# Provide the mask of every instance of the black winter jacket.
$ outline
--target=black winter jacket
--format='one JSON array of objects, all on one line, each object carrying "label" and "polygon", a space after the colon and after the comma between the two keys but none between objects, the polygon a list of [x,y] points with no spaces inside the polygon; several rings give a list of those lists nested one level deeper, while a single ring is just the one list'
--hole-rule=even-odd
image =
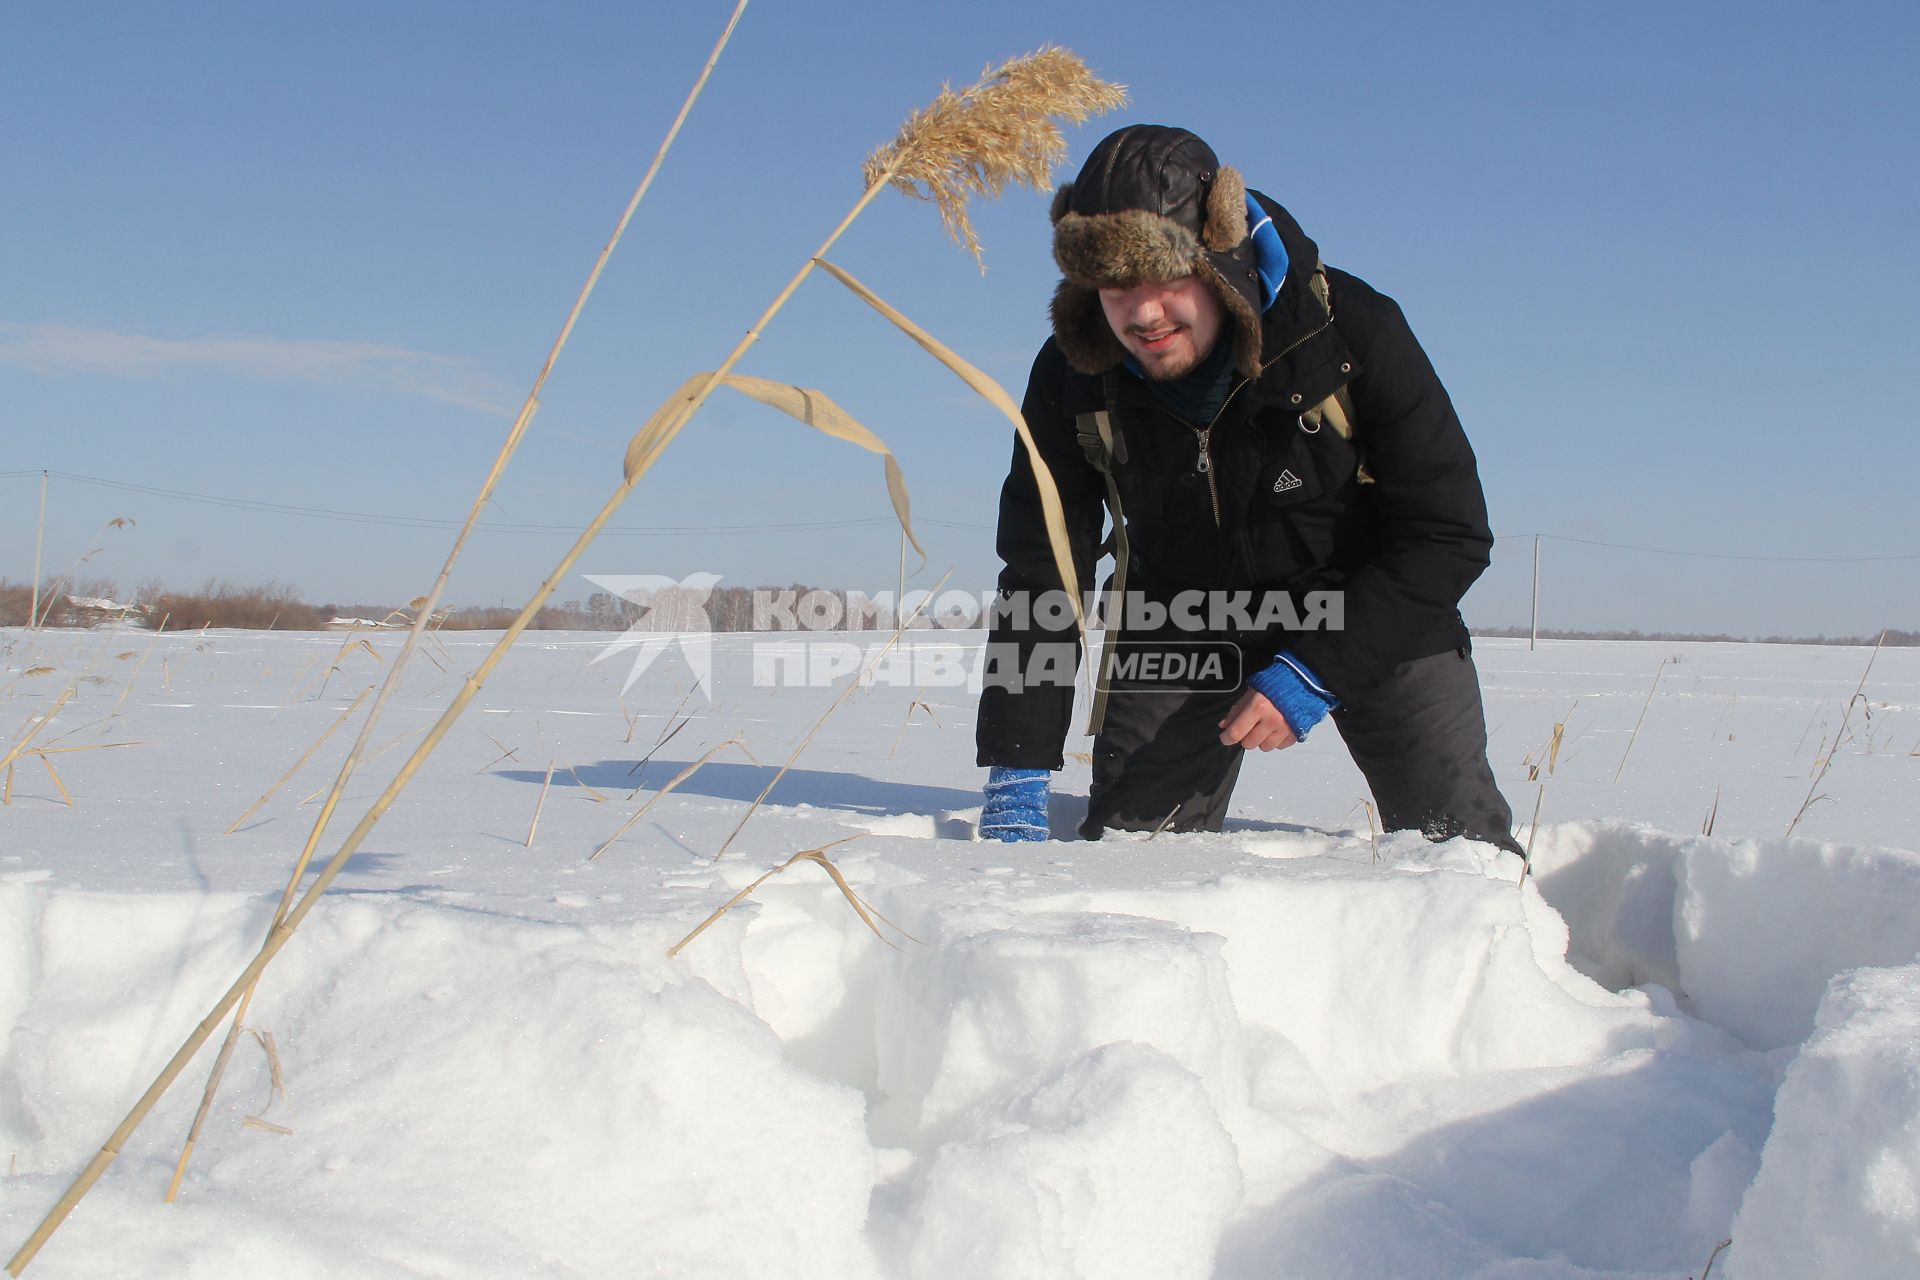
[{"label": "black winter jacket", "polygon": [[[1240,383],[1206,437],[1211,476],[1199,470],[1199,427],[1174,417],[1139,377],[1123,369],[1114,378],[1115,471],[1133,547],[1128,589],[1161,599],[1185,589],[1344,591],[1344,629],[1234,635],[1252,672],[1288,648],[1346,704],[1358,702],[1401,663],[1468,644],[1457,603],[1489,562],[1492,539],[1475,459],[1448,396],[1396,303],[1354,276],[1328,269],[1333,321],[1310,291],[1318,250],[1281,206],[1256,193],[1278,228],[1290,258],[1286,282],[1263,318],[1263,371],[1258,379]],[[1078,447],[1075,416],[1105,406],[1103,380],[1073,371],[1050,338],[1034,363],[1022,410],[1065,504],[1075,567],[1083,588],[1091,583],[1103,525],[1105,483]],[[988,681],[977,720],[978,764],[1059,769],[1071,711],[1071,686],[1005,688]],[[1041,592],[1059,589],[1030,462],[1018,441],[1001,495],[997,544],[1002,559],[1001,592]],[[1068,635],[1001,617],[990,634],[988,663],[1025,663],[1035,644]],[[1352,401],[1355,430],[1351,444],[1329,426],[1310,434],[1300,415],[1344,385]]]}]

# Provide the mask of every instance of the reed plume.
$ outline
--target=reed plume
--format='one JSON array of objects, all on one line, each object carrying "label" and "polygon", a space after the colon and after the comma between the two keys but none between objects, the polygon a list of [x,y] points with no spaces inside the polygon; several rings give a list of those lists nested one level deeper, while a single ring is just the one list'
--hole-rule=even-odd
[{"label": "reed plume", "polygon": [[1051,46],[985,71],[979,84],[959,95],[945,84],[933,103],[911,114],[895,139],[872,152],[862,173],[869,188],[883,181],[906,194],[935,204],[950,235],[983,265],[981,246],[968,215],[968,201],[975,195],[999,197],[1011,183],[1047,191],[1054,169],[1066,154],[1066,141],[1057,119],[1079,123],[1125,103],[1125,88],[1097,79],[1074,53]]}]

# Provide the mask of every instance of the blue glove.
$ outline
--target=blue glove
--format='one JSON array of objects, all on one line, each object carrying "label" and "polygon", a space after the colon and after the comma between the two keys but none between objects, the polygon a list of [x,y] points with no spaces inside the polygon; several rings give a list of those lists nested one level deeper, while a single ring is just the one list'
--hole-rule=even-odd
[{"label": "blue glove", "polygon": [[1247,676],[1246,683],[1250,688],[1266,697],[1282,715],[1297,740],[1305,741],[1309,731],[1340,703],[1338,698],[1323,686],[1308,668],[1289,651],[1282,651],[1270,666]]},{"label": "blue glove", "polygon": [[979,825],[980,836],[1005,842],[1042,841],[1049,839],[1048,799],[1050,771],[992,766],[984,789],[985,801]]}]

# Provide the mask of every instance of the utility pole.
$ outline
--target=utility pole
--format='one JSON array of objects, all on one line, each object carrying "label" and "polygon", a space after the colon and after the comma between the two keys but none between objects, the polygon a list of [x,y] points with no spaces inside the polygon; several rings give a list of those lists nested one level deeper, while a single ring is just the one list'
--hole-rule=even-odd
[{"label": "utility pole", "polygon": [[1534,541],[1531,621],[1529,651],[1533,651],[1537,647],[1538,629],[1541,555],[1541,535],[1535,534]]},{"label": "utility pole", "polygon": [[29,630],[38,630],[38,624],[42,552],[48,481],[48,471],[43,469],[40,490],[33,577],[32,599],[29,618]]}]

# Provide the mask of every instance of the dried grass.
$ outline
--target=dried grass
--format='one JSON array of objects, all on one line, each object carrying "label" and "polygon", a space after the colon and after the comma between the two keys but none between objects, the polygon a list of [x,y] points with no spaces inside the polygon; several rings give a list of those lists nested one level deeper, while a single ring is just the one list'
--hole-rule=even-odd
[{"label": "dried grass", "polygon": [[889,751],[889,759],[894,758],[907,730],[911,723],[914,710],[923,710],[936,726],[940,728],[940,722],[933,707],[920,698],[921,686],[916,684],[910,701]]},{"label": "dried grass", "polygon": [[686,766],[653,795],[642,807],[622,823],[620,827],[588,857],[588,861],[595,861],[610,848],[623,834],[640,821],[657,801],[669,794],[685,781],[691,777],[715,755],[729,747],[738,747],[753,761],[753,755],[738,738],[730,738],[713,747]]},{"label": "dried grass", "polygon": [[934,202],[951,237],[983,264],[982,249],[967,212],[972,196],[998,197],[1015,183],[1042,192],[1050,189],[1054,167],[1065,157],[1066,143],[1055,117],[1078,123],[1126,103],[1125,88],[1097,79],[1074,53],[1051,46],[984,71],[978,84],[961,94],[944,85],[932,104],[913,113],[893,141],[875,150],[866,162],[862,174],[869,187],[884,181],[911,197]]},{"label": "dried grass", "polygon": [[[915,140],[905,137],[857,202],[726,359],[695,391],[678,395],[633,442],[620,485],[541,584],[480,666],[468,677],[445,710],[297,902],[292,901],[312,852],[385,700],[390,696],[491,490],[538,405],[538,386],[529,396],[478,497],[368,717],[361,740],[350,753],[289,883],[274,923],[257,954],[179,1049],[9,1263],[14,1275],[27,1264],[116,1157],[126,1141],[231,1009],[249,999],[261,973],[275,958],[476,695],[506,652],[625,500],[636,483],[758,337],[771,318],[893,174],[934,145],[987,144],[987,134],[955,135],[937,144],[931,135]],[[1031,82],[1061,95],[1046,105],[1048,113],[1069,114],[1092,109],[1069,85]],[[1026,70],[1010,64],[988,79],[994,83],[1025,84]],[[1049,127],[1038,102],[1019,105],[1028,128]],[[947,162],[965,164],[965,156],[950,156]]]},{"label": "dried grass", "polygon": [[252,806],[232,823],[223,834],[230,835],[261,808],[305,766],[339,727],[346,722],[360,705],[373,692],[373,686],[367,686],[340,715],[278,780],[261,795]]},{"label": "dried grass", "polygon": [[550,787],[556,761],[550,760],[545,775],[524,845],[528,849],[532,848],[538,824]]},{"label": "dried grass", "polygon": [[802,738],[786,761],[762,790],[713,856],[716,861],[722,856],[779,782],[783,778],[828,720],[868,678],[872,672],[930,602],[937,596],[953,571],[949,570],[906,616],[900,619],[894,631],[887,641],[877,648],[862,671],[847,683],[839,695]]},{"label": "dried grass", "polygon": [[862,899],[852,888],[841,872],[824,854],[827,849],[863,837],[868,833],[858,833],[817,848],[802,851],[757,878],[727,901],[667,952],[671,959],[702,933],[771,878],[802,862],[811,862],[823,867],[865,926],[883,943],[897,950],[897,946],[881,932],[879,925],[883,923],[910,941],[919,941]]},{"label": "dried grass", "polygon": [[1539,825],[1539,821],[1546,785],[1543,781],[1538,789],[1523,858],[1523,867],[1518,883],[1523,889],[1530,873],[1532,852]]},{"label": "dried grass", "polygon": [[570,762],[562,760],[578,787],[597,803],[606,802],[608,797],[592,787],[581,778],[576,768]]},{"label": "dried grass", "polygon": [[1663,659],[1655,675],[1654,679],[1616,771],[1613,781],[1617,784],[1621,777],[1657,689],[1666,666],[1674,660],[1670,657]]},{"label": "dried grass", "polygon": [[1345,816],[1349,819],[1355,811],[1363,811],[1367,820],[1373,862],[1377,864],[1379,860],[1379,831],[1374,807],[1370,799],[1359,798]]},{"label": "dried grass", "polygon": [[73,696],[77,689],[77,683],[69,683],[51,706],[36,716],[31,716],[4,757],[0,757],[0,769],[7,769],[11,777],[11,765],[26,752],[35,737],[39,735]]},{"label": "dried grass", "polygon": [[827,435],[850,443],[883,456],[886,484],[894,510],[904,535],[925,560],[925,552],[912,529],[909,498],[903,474],[896,457],[881,439],[820,391],[733,373],[724,379],[725,384],[785,413]]},{"label": "dried grass", "polygon": [[[1878,655],[1885,642],[1887,632],[1883,630],[1875,644],[1856,689],[1848,701],[1839,727],[1835,733],[1832,747],[1821,759],[1810,786],[1808,794],[1787,827],[1785,835],[1790,838],[1801,820],[1814,804],[1828,796],[1816,794],[1834,758],[1846,740],[1847,729],[1855,701],[1864,701],[1863,690]],[[1870,705],[1866,714],[1871,717]]]}]

